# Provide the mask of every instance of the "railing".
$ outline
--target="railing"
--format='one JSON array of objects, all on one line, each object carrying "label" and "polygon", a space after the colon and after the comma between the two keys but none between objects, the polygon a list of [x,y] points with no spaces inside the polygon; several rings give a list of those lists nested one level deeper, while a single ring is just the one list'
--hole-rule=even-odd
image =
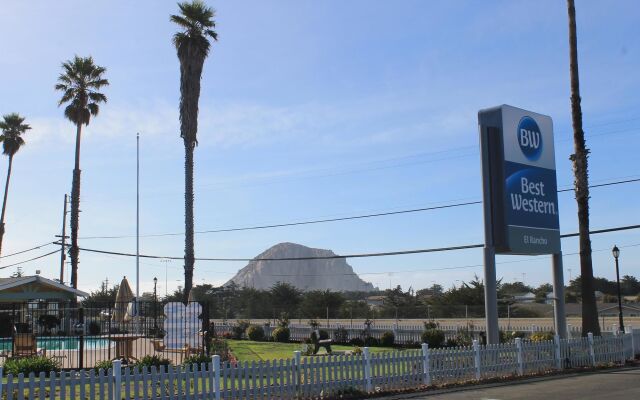
[{"label": "railing", "polygon": [[[388,331],[393,332],[395,337],[395,344],[406,345],[420,343],[422,334],[424,331],[424,325],[397,325],[376,324],[369,327],[362,325],[357,325],[323,324],[319,329],[326,330],[331,338],[334,338],[334,334],[339,330],[344,330],[349,340],[355,338],[361,337],[366,329],[368,336],[381,340],[383,334]],[[462,325],[439,325],[438,329],[442,330],[445,334],[446,339],[453,338],[463,330],[477,339],[485,329],[483,326],[472,325],[466,326]],[[309,325],[299,324],[290,324],[289,327],[292,341],[303,341],[309,337],[313,330]],[[521,332],[527,337],[536,332],[548,331],[548,328],[534,325],[522,326],[510,326],[507,332]],[[214,328],[217,335],[232,331],[234,325],[230,323],[215,323]],[[579,327],[570,326],[568,329],[568,337],[577,337],[581,336]],[[261,325],[265,331],[265,335],[270,336],[272,332],[276,327],[269,325]],[[605,336],[615,334],[612,332],[602,332]]]},{"label": "railing", "polygon": [[337,355],[302,358],[298,350],[292,359],[259,362],[221,363],[219,356],[213,356],[212,363],[196,365],[142,368],[122,367],[120,361],[114,361],[113,368],[106,371],[82,370],[12,376],[0,381],[0,397],[7,400],[20,399],[31,400],[49,398],[65,399],[86,398],[104,400],[139,399],[282,399],[327,397],[350,393],[364,394],[402,389],[420,389],[436,384],[475,381],[498,377],[509,377],[572,368],[619,364],[640,354],[640,330],[631,330],[623,335],[569,339],[561,339],[557,336],[551,341],[531,342],[518,339],[513,343],[482,346],[475,340],[473,346],[456,348],[430,349],[424,343],[421,350],[413,350],[373,353],[366,347],[361,355]]}]

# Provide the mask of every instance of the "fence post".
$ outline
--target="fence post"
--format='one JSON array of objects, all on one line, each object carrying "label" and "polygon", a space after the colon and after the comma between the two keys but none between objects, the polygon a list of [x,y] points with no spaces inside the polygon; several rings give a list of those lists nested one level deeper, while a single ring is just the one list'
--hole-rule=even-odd
[{"label": "fence post", "polygon": [[562,370],[561,346],[560,336],[556,333],[554,337],[555,351],[556,365],[557,369]]},{"label": "fence post", "polygon": [[76,327],[77,331],[78,329],[79,338],[78,361],[80,369],[84,368],[84,309],[81,305],[78,311],[79,313],[79,321]]},{"label": "fence post", "polygon": [[373,391],[371,379],[371,373],[370,354],[369,349],[368,347],[364,347],[363,351],[364,359],[364,372],[366,387],[366,391],[367,393],[371,393]]},{"label": "fence post", "polygon": [[114,360],[112,365],[113,383],[113,400],[121,400],[121,360]]},{"label": "fence post", "polygon": [[594,347],[594,340],[593,333],[589,332],[588,334],[588,338],[590,355],[592,361],[592,365],[595,367],[596,365]]},{"label": "fence post", "polygon": [[430,354],[429,350],[428,345],[427,343],[422,343],[423,366],[424,382],[427,386],[431,384],[430,367]]},{"label": "fence post", "polygon": [[516,338],[515,341],[517,352],[518,373],[520,376],[524,375],[523,354],[522,343],[522,339],[520,338]]},{"label": "fence post", "polygon": [[300,377],[301,355],[301,351],[294,351],[294,382],[296,393],[296,397],[300,397],[301,386]]},{"label": "fence post", "polygon": [[211,365],[214,379],[213,386],[215,393],[215,400],[220,400],[220,386],[221,388],[220,381],[220,356],[218,355],[213,355],[212,360],[212,365]]},{"label": "fence post", "polygon": [[481,365],[480,350],[480,346],[478,340],[474,339],[473,341],[474,359],[476,374],[476,380],[480,380],[481,376]]}]

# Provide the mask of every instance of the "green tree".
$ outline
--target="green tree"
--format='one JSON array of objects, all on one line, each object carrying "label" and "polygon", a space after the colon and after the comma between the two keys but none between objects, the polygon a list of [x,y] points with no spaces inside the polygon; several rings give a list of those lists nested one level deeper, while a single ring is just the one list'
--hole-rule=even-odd
[{"label": "green tree", "polygon": [[325,318],[328,310],[329,318],[335,318],[338,314],[345,300],[344,296],[340,293],[329,290],[312,290],[314,291],[305,292],[300,306],[300,310],[303,316],[307,318]]},{"label": "green tree", "polygon": [[104,307],[108,305],[114,305],[117,294],[119,287],[117,284],[110,288],[109,288],[103,283],[100,289],[95,291],[90,292],[89,296],[85,298],[82,302],[83,306],[88,307]]},{"label": "green tree", "polygon": [[516,281],[518,282],[508,283],[508,282],[501,285],[501,291],[503,295],[512,295],[533,292],[534,290],[533,288],[527,285],[522,282]]},{"label": "green tree", "polygon": [[285,311],[295,314],[301,300],[301,291],[291,284],[284,282],[278,282],[271,287],[270,291],[272,306],[280,312]]},{"label": "green tree", "polygon": [[25,143],[22,136],[28,130],[32,128],[29,125],[24,123],[25,118],[16,113],[12,113],[3,116],[3,120],[0,123],[0,129],[2,133],[0,136],[3,146],[3,154],[8,155],[8,167],[3,200],[2,209],[0,217],[0,253],[1,255],[3,238],[5,231],[5,216],[9,186],[12,169],[13,158],[16,153]]},{"label": "green tree", "polygon": [[621,288],[623,295],[627,295],[627,296],[640,294],[640,281],[633,276],[625,275],[621,280]]},{"label": "green tree", "polygon": [[198,0],[178,3],[180,14],[170,16],[171,21],[177,24],[182,29],[173,35],[173,39],[180,65],[180,135],[183,140],[185,151],[185,276],[184,301],[187,301],[188,295],[192,287],[193,273],[195,260],[194,249],[194,218],[193,205],[194,199],[193,178],[194,162],[193,157],[195,147],[197,143],[198,105],[201,87],[201,77],[204,63],[211,47],[209,39],[217,40],[217,35],[215,31],[214,10]]},{"label": "green tree", "polygon": [[589,331],[595,335],[600,335],[597,307],[593,283],[592,251],[589,230],[589,195],[588,172],[588,156],[590,151],[586,145],[582,122],[581,100],[579,82],[576,23],[576,16],[574,0],[567,0],[569,24],[570,76],[572,120],[574,135],[574,152],[570,158],[573,164],[574,180],[574,191],[578,209],[580,265],[582,280],[582,333],[585,337]]},{"label": "green tree", "polygon": [[72,266],[71,275],[71,284],[73,288],[77,288],[79,255],[78,241],[79,221],[80,185],[81,176],[80,163],[80,157],[82,126],[89,124],[91,117],[97,116],[99,112],[99,104],[107,102],[107,97],[99,91],[110,83],[104,77],[107,68],[96,65],[92,57],[80,57],[76,56],[71,60],[66,61],[62,65],[63,72],[59,76],[55,89],[64,92],[59,102],[59,107],[68,102],[64,111],[64,116],[76,125],[75,160],[73,174],[71,196],[71,219],[70,223],[71,233],[71,246],[69,252]]}]

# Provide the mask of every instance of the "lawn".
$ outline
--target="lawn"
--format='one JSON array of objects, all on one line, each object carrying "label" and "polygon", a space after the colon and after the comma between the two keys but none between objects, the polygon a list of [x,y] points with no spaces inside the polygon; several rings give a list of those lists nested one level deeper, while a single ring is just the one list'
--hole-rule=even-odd
[{"label": "lawn", "polygon": [[[294,357],[294,351],[301,350],[302,345],[298,343],[259,342],[244,340],[228,340],[229,347],[236,358],[240,361],[258,361],[284,359],[289,359]],[[354,346],[332,345],[332,350],[337,351],[346,351],[353,350]],[[369,349],[372,353],[376,353],[395,350],[393,348],[385,347],[374,347]],[[326,354],[322,347],[318,354]]]}]

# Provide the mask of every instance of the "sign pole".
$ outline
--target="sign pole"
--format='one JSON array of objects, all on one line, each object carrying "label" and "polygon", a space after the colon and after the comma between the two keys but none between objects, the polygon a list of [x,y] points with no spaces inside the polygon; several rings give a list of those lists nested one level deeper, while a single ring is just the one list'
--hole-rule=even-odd
[{"label": "sign pole", "polygon": [[567,329],[565,307],[564,282],[562,252],[553,253],[552,259],[553,281],[554,310],[554,314],[556,333],[560,338],[565,339],[567,338]]},{"label": "sign pole", "polygon": [[497,309],[497,291],[496,274],[495,251],[493,232],[493,215],[491,206],[493,197],[491,181],[496,178],[492,178],[491,159],[493,155],[489,145],[489,137],[491,128],[486,128],[480,127],[482,158],[483,195],[485,238],[485,245],[483,249],[484,271],[485,318],[487,344],[499,344],[499,325]]},{"label": "sign pole", "polygon": [[495,248],[489,245],[485,245],[484,250],[484,278],[485,300],[485,314],[487,334],[487,344],[499,344],[499,327],[497,301],[496,265],[495,264]]}]

